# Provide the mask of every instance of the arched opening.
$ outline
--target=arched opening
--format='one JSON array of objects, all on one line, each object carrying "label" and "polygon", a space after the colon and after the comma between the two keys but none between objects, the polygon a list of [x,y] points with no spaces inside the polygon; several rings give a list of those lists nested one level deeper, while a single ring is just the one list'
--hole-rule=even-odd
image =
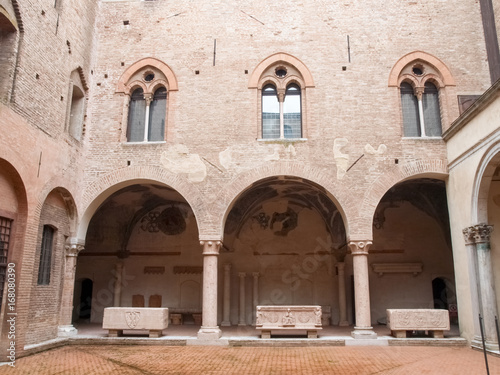
[{"label": "arched opening", "polygon": [[338,325],[340,320],[338,281],[336,265],[343,262],[347,252],[345,228],[343,218],[336,204],[324,188],[308,180],[290,176],[277,176],[260,180],[247,189],[234,201],[225,221],[223,245],[219,258],[224,271],[221,276],[223,287],[219,294],[224,303],[221,326],[238,325],[252,325],[255,321],[256,305],[319,305],[323,307],[323,325]]},{"label": "arched opening", "polygon": [[[382,321],[386,314],[386,309],[409,308],[423,308],[427,309],[438,308],[450,311],[450,317],[456,316],[455,282],[446,191],[444,182],[436,179],[421,178],[401,182],[390,189],[379,202],[373,219],[373,244],[370,250],[370,285],[372,317],[376,321]],[[457,323],[455,318],[452,322]]]},{"label": "arched opening", "polygon": [[[120,307],[169,307],[169,314],[183,314],[190,316],[201,313],[201,298],[197,299],[195,304],[192,298],[186,299],[183,295],[183,287],[188,281],[202,285],[202,253],[200,248],[197,222],[191,207],[179,192],[167,186],[153,183],[143,183],[126,186],[107,197],[95,212],[91,219],[86,233],[85,248],[79,255],[76,272],[76,280],[91,279],[93,292],[90,304],[90,323],[102,324],[104,308],[113,306]],[[75,310],[78,303],[83,303],[75,297]],[[85,330],[85,326],[80,325],[79,330]],[[85,288],[82,283],[82,296]]]}]

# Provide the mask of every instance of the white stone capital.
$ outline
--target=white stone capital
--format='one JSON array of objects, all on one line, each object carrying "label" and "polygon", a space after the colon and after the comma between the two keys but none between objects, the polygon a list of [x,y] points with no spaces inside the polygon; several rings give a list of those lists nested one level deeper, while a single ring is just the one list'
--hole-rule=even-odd
[{"label": "white stone capital", "polygon": [[350,241],[348,245],[350,249],[352,255],[368,255],[369,249],[372,244],[372,242],[368,240],[363,240],[359,241]]}]

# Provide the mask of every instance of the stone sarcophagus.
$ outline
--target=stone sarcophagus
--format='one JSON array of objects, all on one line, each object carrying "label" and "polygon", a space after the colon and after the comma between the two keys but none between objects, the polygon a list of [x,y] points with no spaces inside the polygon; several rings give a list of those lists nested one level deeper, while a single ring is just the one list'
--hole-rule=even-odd
[{"label": "stone sarcophagus", "polygon": [[123,330],[149,330],[149,337],[160,337],[162,334],[162,330],[168,328],[169,315],[168,308],[148,308],[126,307],[109,307],[104,309],[103,328],[109,330],[109,337],[115,337],[123,335]]},{"label": "stone sarcophagus", "polygon": [[387,309],[387,324],[391,330],[391,334],[395,337],[400,338],[406,337],[407,331],[428,331],[434,337],[439,338],[443,338],[443,330],[450,330],[450,323],[448,310],[430,309]]},{"label": "stone sarcophagus", "polygon": [[317,331],[322,329],[322,311],[321,306],[257,306],[256,317],[256,329],[261,330],[261,338],[271,338],[271,331],[286,330],[306,330],[308,338],[317,338]]}]

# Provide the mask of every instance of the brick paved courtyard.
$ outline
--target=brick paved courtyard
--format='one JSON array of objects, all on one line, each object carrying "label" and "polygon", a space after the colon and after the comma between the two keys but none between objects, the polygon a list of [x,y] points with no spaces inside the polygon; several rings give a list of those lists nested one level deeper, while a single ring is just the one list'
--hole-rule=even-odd
[{"label": "brick paved courtyard", "polygon": [[[0,367],[0,374],[127,374],[407,374],[486,374],[483,353],[469,348],[443,347],[379,347],[375,346],[355,347],[303,347],[299,348],[281,347],[218,347],[212,346],[192,347],[117,345],[74,345],[55,349],[18,359],[15,368],[4,366]],[[500,358],[489,356],[490,374],[500,374]]]}]

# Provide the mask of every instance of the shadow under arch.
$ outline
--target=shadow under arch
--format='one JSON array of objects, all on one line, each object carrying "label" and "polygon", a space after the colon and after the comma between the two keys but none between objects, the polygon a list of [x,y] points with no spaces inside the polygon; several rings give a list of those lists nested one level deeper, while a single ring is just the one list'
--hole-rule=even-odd
[{"label": "shadow under arch", "polygon": [[418,160],[404,164],[398,164],[398,166],[378,178],[370,187],[366,192],[359,212],[359,217],[355,218],[357,225],[352,225],[351,234],[354,238],[360,238],[373,239],[373,221],[377,207],[385,194],[393,187],[399,183],[412,179],[429,178],[439,180],[445,180],[448,175],[448,171],[446,161],[439,159],[430,159],[428,160]]},{"label": "shadow under arch", "polygon": [[104,201],[114,193],[126,187],[137,184],[155,184],[167,186],[178,192],[186,201],[194,214],[199,234],[203,226],[199,219],[204,216],[200,213],[204,212],[205,207],[202,196],[196,187],[183,178],[172,174],[162,168],[154,167],[127,167],[129,168],[117,170],[100,178],[88,187],[84,193],[81,212],[83,212],[79,223],[77,235],[78,239],[84,241],[90,221],[97,210]]},{"label": "shadow under arch", "polygon": [[348,216],[355,214],[345,209],[355,206],[346,192],[340,188],[336,175],[325,169],[307,166],[301,163],[293,162],[288,162],[284,163],[274,163],[256,168],[242,173],[238,175],[229,183],[222,188],[213,205],[211,212],[220,218],[213,233],[202,235],[200,231],[200,238],[207,237],[204,239],[223,238],[225,224],[231,210],[242,195],[254,187],[259,185],[267,180],[276,178],[287,179],[294,181],[301,181],[324,193],[331,201],[335,205],[341,216],[345,227],[346,234],[349,234],[348,221]]}]

